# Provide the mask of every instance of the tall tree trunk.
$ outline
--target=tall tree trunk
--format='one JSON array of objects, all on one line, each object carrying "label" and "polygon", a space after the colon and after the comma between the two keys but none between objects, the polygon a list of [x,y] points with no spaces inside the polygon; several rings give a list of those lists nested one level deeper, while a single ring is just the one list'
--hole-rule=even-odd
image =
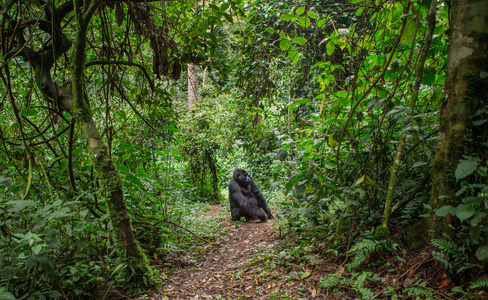
[{"label": "tall tree trunk", "polygon": [[208,78],[208,67],[205,67],[203,71],[202,87],[203,86],[205,86],[207,82]]},{"label": "tall tree trunk", "polygon": [[199,90],[198,79],[198,65],[189,62],[188,67],[188,104],[190,109],[194,109],[195,103],[199,103],[199,98],[198,94]]},{"label": "tall tree trunk", "polygon": [[[433,184],[431,198],[431,207],[436,208],[448,204],[456,206],[460,200],[456,194],[460,187],[454,176],[456,167],[463,155],[473,155],[487,139],[486,132],[488,128],[487,123],[475,127],[474,119],[476,112],[484,112],[486,117],[486,108],[488,104],[488,79],[486,75],[488,63],[488,0],[456,0],[452,2],[451,27],[451,35],[448,53],[447,72],[444,90],[445,95],[441,103],[441,109],[439,117],[439,136],[443,138],[438,142],[433,170]],[[435,219],[431,224],[431,228],[438,234],[449,233],[449,226],[452,222],[452,216],[448,215],[445,219]]]}]

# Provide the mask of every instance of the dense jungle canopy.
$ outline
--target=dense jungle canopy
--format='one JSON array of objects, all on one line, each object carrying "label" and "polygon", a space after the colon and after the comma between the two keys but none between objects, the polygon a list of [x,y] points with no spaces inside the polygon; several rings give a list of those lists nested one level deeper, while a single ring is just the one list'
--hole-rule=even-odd
[{"label": "dense jungle canopy", "polygon": [[[170,283],[178,289],[181,267],[209,272],[191,262],[208,258],[227,263],[233,259],[212,256],[219,252],[247,251],[242,245],[260,240],[253,255],[234,258],[240,264],[224,274],[221,292],[208,292],[211,299],[454,299],[488,298],[488,150],[488,0],[284,0],[157,1],[153,0],[0,0],[0,299],[120,299],[124,298],[179,299],[161,290]],[[228,186],[235,168],[246,169],[264,195],[276,218],[268,223],[230,222]],[[246,288],[225,291],[226,280],[247,279],[243,264],[255,267]],[[271,278],[267,288],[258,284]]]}]

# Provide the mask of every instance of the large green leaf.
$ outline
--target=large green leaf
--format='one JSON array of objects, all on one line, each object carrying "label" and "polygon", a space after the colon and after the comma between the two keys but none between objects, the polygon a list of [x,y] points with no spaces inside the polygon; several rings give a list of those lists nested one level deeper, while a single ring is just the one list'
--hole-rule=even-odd
[{"label": "large green leaf", "polygon": [[307,11],[307,15],[311,18],[313,19],[317,19],[318,17],[317,13],[314,11]]},{"label": "large green leaf", "polygon": [[415,35],[415,29],[416,25],[414,21],[410,20],[407,20],[404,30],[401,37],[400,42],[404,45],[408,44],[411,42]]},{"label": "large green leaf", "polygon": [[286,40],[281,40],[279,46],[280,44],[280,48],[284,51],[286,51],[290,49],[291,48],[291,44],[290,41]]},{"label": "large green leaf", "polygon": [[479,260],[484,261],[488,261],[488,246],[484,245],[483,245],[479,247],[476,252],[476,256],[477,256]]},{"label": "large green leaf", "polygon": [[303,45],[307,43],[307,39],[306,39],[302,37],[294,37],[292,41],[300,45]]},{"label": "large green leaf", "polygon": [[475,171],[479,161],[477,158],[466,156],[466,159],[460,160],[455,172],[455,176],[457,180],[461,179],[471,174]]},{"label": "large green leaf", "polygon": [[454,208],[452,206],[448,205],[447,206],[443,206],[436,211],[436,215],[441,217],[445,217],[448,214],[453,212]]},{"label": "large green leaf", "polygon": [[455,210],[455,214],[461,221],[461,222],[467,219],[472,216],[476,212],[473,206],[464,204],[460,204],[462,205],[457,206]]},{"label": "large green leaf", "polygon": [[327,42],[326,49],[328,55],[331,56],[333,53],[335,49],[335,45],[331,42],[329,42],[331,41]]},{"label": "large green leaf", "polygon": [[310,23],[311,23],[309,18],[305,16],[300,16],[302,17],[299,17],[298,21],[300,25],[301,26],[305,28],[309,28],[310,27]]}]

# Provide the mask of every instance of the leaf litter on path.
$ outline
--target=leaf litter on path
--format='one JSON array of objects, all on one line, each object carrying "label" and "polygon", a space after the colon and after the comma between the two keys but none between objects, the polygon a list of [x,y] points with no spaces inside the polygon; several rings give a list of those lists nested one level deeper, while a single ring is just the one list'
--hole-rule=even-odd
[{"label": "leaf litter on path", "polygon": [[[301,266],[292,265],[286,269],[280,268],[279,264],[273,256],[280,241],[272,220],[262,224],[259,220],[247,223],[231,223],[230,216],[224,220],[224,229],[217,242],[213,243],[205,256],[199,259],[193,264],[180,267],[164,274],[166,282],[157,295],[152,295],[150,299],[268,299],[273,298],[281,300],[283,295],[288,299],[325,299],[314,297],[319,294],[314,288],[318,282],[318,276],[314,276],[312,270],[303,270]],[[221,206],[213,206],[211,212],[204,215],[216,215]]]}]

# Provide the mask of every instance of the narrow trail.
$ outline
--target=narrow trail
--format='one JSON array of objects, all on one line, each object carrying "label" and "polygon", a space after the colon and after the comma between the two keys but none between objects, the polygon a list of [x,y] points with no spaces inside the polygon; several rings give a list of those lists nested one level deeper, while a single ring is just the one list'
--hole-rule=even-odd
[{"label": "narrow trail", "polygon": [[[273,225],[273,219],[263,224],[259,220],[248,223],[231,223],[230,218],[221,221],[225,222],[223,232],[205,256],[193,263],[173,270],[172,274],[167,274],[166,284],[160,290],[159,294],[151,296],[152,300],[167,299],[325,299],[314,297],[317,292],[313,288],[317,283],[318,277],[308,274],[307,279],[301,277],[304,271],[296,271],[296,265],[292,266],[283,274],[278,273],[281,268],[276,267],[275,259],[269,250],[275,250],[279,241],[277,232]],[[213,206],[211,211],[206,214],[216,215],[221,206]]]}]

